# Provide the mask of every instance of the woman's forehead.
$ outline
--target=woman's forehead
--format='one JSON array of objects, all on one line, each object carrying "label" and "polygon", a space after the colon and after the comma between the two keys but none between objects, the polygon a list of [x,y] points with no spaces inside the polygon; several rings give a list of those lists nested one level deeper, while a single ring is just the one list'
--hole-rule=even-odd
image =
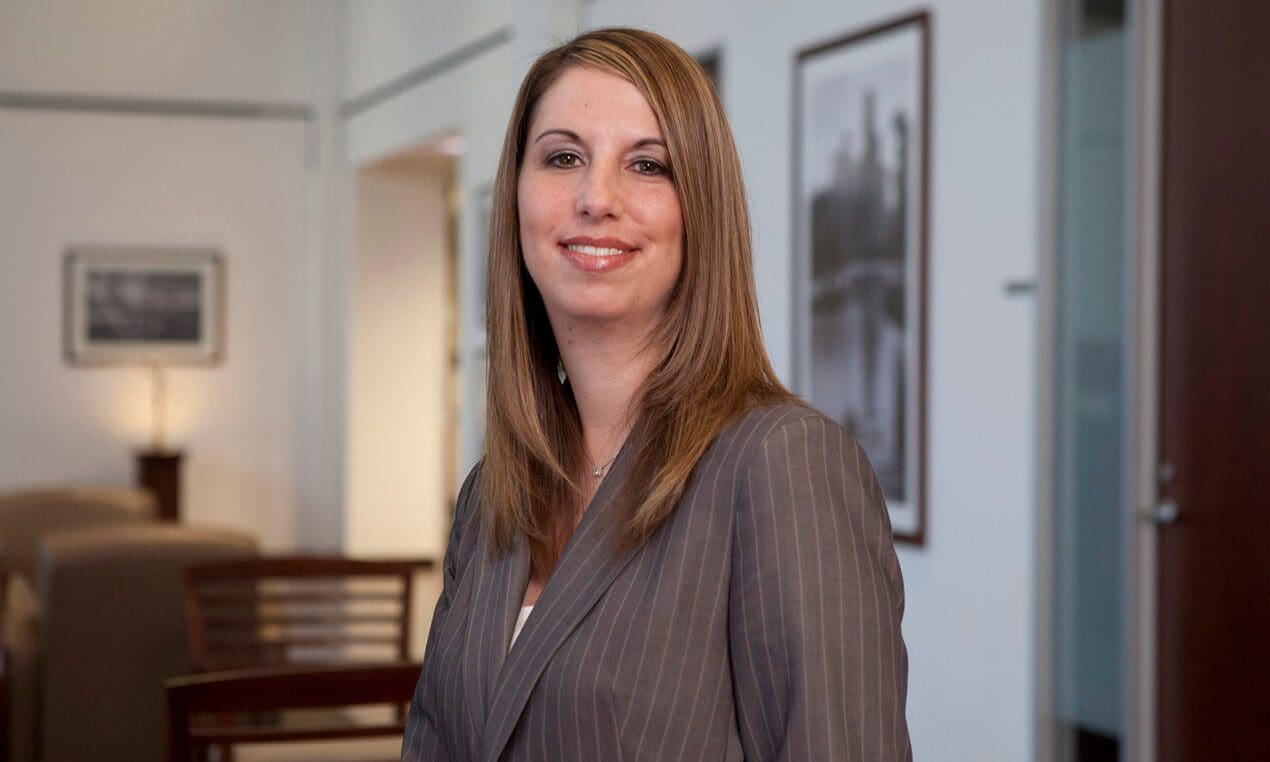
[{"label": "woman's forehead", "polygon": [[623,135],[637,139],[653,138],[662,139],[661,126],[653,109],[641,91],[626,78],[591,67],[571,66],[564,70],[544,92],[531,113],[526,138],[530,145],[548,131],[569,131],[583,138]]}]

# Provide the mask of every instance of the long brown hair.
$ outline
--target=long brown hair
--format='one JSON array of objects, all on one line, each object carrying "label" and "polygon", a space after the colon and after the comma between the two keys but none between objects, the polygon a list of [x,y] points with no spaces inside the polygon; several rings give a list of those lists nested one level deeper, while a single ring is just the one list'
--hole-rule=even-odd
[{"label": "long brown hair", "polygon": [[545,578],[557,561],[573,524],[570,510],[580,494],[571,476],[585,459],[579,415],[569,387],[560,383],[556,374],[559,354],[542,300],[522,261],[516,189],[529,125],[536,103],[566,68],[579,65],[620,76],[638,87],[657,117],[664,135],[683,220],[683,266],[663,321],[652,341],[662,354],[639,394],[636,412],[640,445],[619,497],[626,516],[617,553],[645,541],[672,513],[698,460],[722,428],[747,409],[768,402],[794,399],[777,379],[763,346],[755,293],[748,212],[739,161],[723,107],[708,76],[687,52],[658,34],[633,29],[602,29],[584,34],[543,54],[531,67],[518,92],[505,137],[494,190],[488,268],[488,329],[487,418],[481,501],[492,529],[492,552],[506,551],[519,535],[528,542],[533,576]]}]

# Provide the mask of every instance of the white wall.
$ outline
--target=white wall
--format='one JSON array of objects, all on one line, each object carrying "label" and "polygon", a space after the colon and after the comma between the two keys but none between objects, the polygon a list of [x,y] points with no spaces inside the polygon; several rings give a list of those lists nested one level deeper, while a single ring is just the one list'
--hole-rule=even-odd
[{"label": "white wall", "polygon": [[181,0],[128,0],[124,2],[83,2],[79,0],[0,0],[0,91],[240,101],[305,102],[309,89],[308,28],[315,7],[306,0]]},{"label": "white wall", "polygon": [[407,73],[416,68],[441,58],[494,32],[509,20],[511,0],[474,0],[462,3],[422,2],[415,0],[378,0],[374,2],[357,2],[346,5],[344,31],[348,50],[344,80],[346,98],[359,95]]},{"label": "white wall", "polygon": [[443,168],[401,161],[360,171],[356,175],[355,272],[353,283],[347,451],[347,497],[344,516],[345,550],[356,554],[442,557],[449,526],[452,476],[445,471],[451,463],[451,337],[454,329],[447,221],[447,176]]},{"label": "white wall", "polygon": [[316,49],[326,6],[298,1],[262,3],[239,1],[92,3],[0,0],[0,95],[83,98],[78,110],[0,109],[0,490],[43,483],[132,482],[131,451],[147,442],[149,381],[140,369],[72,368],[63,363],[61,345],[61,255],[68,244],[204,245],[221,249],[227,264],[227,349],[223,365],[170,372],[172,441],[186,451],[183,513],[189,520],[241,528],[258,536],[266,548],[332,547],[339,539],[321,520],[331,507],[312,487],[315,444],[305,428],[321,405],[309,359],[326,338],[309,325],[315,270],[309,253],[321,249],[312,228],[319,185],[317,130],[305,119],[245,119],[108,113],[92,108],[93,99],[128,99],[127,108],[179,111],[183,102],[258,103],[305,107],[320,89],[311,73],[323,54]]}]

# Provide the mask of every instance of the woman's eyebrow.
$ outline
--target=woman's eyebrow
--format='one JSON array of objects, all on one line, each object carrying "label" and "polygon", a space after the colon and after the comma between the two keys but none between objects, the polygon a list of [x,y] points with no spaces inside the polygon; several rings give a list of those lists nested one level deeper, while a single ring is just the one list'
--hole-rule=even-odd
[{"label": "woman's eyebrow", "polygon": [[542,131],[533,141],[535,144],[544,138],[550,135],[559,135],[578,143],[582,143],[580,136],[576,133],[570,130],[559,128],[555,128]]},{"label": "woman's eyebrow", "polygon": [[668,149],[665,141],[659,138],[644,138],[639,140],[632,145],[632,149],[637,149],[652,145],[653,146],[658,146],[664,149]]},{"label": "woman's eyebrow", "polygon": [[[574,131],[562,128],[552,128],[543,131],[536,136],[533,141],[534,144],[551,135],[557,135],[577,143],[583,142],[580,136]],[[646,147],[651,145],[667,149],[665,141],[660,138],[652,137],[647,137],[639,140],[632,144],[631,148],[632,150]]]}]

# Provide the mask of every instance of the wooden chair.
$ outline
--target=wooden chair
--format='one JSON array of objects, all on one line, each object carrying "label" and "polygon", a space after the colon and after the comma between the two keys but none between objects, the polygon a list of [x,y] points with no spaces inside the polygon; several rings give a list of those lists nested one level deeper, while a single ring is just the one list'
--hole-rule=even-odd
[{"label": "wooden chair", "polygon": [[[265,669],[266,673],[237,672],[234,679],[254,685],[253,676],[264,682],[270,668],[284,667],[397,664],[408,661],[413,618],[413,575],[433,565],[431,560],[362,560],[338,557],[288,556],[191,566],[184,575],[190,655],[195,672]],[[257,707],[225,702],[211,722],[226,739],[206,730],[200,738],[203,747],[246,740],[234,732],[263,719],[266,725],[283,721],[281,717],[246,717],[241,713]],[[348,731],[347,713],[329,712],[319,720],[333,734]],[[224,762],[233,762],[233,746],[222,745],[218,758]],[[405,720],[404,700],[397,703],[396,728]],[[292,680],[310,680],[310,673],[300,670]],[[297,740],[284,736],[268,740]]]},{"label": "wooden chair", "polygon": [[[338,740],[399,736],[404,732],[404,712],[397,711],[390,720],[311,727],[298,726],[281,720],[283,710],[328,709],[388,704],[399,709],[409,702],[422,666],[416,662],[353,666],[284,666],[201,674],[166,680],[168,708],[168,762],[188,762],[202,758],[212,746],[228,749],[237,743],[265,743]],[[221,718],[229,714],[247,720],[229,725],[219,722],[201,725],[197,717],[210,715]]]},{"label": "wooden chair", "polygon": [[363,662],[395,662],[408,660],[413,617],[412,596],[414,574],[433,565],[430,560],[361,560],[344,558],[276,557],[201,565],[187,569],[185,576],[186,607],[190,650],[194,670],[199,672],[292,664],[345,664]]}]

